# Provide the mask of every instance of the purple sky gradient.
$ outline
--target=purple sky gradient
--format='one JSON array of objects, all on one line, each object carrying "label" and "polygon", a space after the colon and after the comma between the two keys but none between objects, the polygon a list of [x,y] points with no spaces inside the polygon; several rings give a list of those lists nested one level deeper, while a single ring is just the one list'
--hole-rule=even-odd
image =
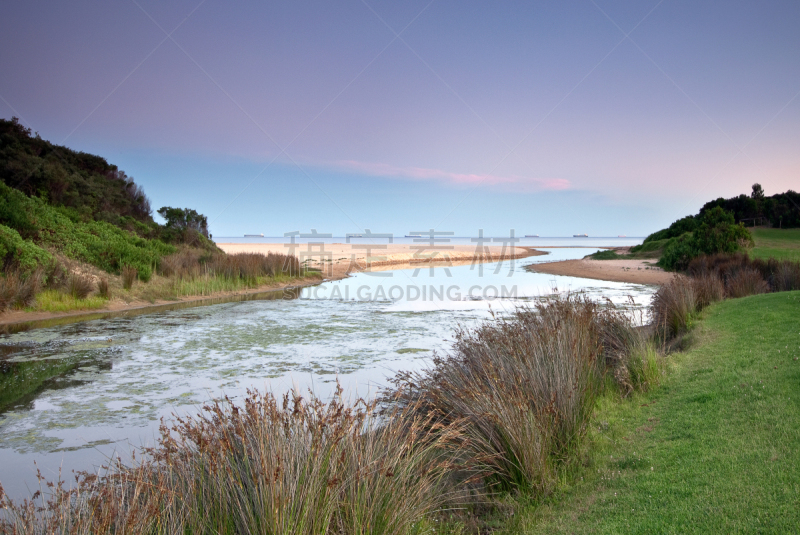
[{"label": "purple sky gradient", "polygon": [[794,1],[628,1],[488,2],[359,0],[339,2],[99,1],[50,2],[7,0],[0,8],[0,117],[17,116],[47,140],[108,158],[144,186],[154,205],[190,206],[208,215],[215,235],[272,234],[314,228],[339,235],[365,229],[402,234],[421,227],[455,231],[457,235],[506,234],[509,229],[543,235],[644,235],[696,210],[709,199],[749,192],[751,183],[760,182],[769,195],[800,185],[800,4]]}]

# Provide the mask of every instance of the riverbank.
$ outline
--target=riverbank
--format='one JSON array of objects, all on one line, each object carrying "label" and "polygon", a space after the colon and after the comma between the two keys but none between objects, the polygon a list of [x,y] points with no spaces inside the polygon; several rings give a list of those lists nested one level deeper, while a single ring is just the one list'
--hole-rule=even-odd
[{"label": "riverbank", "polygon": [[797,385],[800,374],[800,352],[797,325],[800,319],[800,291],[773,293],[723,301],[705,310],[687,342],[691,349],[668,357],[673,365],[662,386],[628,400],[602,398],[590,426],[593,451],[582,474],[545,503],[530,505],[517,513],[505,533],[728,533],[740,532],[781,533],[795,532],[800,520],[800,408]]},{"label": "riverbank", "polygon": [[[439,248],[427,248],[421,251],[408,244],[389,244],[387,248],[370,250],[355,248],[350,244],[325,244],[324,256],[314,256],[313,252],[296,250],[292,252],[300,258],[304,251],[308,260],[304,266],[313,271],[310,276],[233,291],[220,291],[205,295],[185,296],[169,299],[156,299],[150,300],[113,298],[102,308],[61,312],[39,312],[20,310],[7,311],[0,316],[0,332],[11,332],[32,324],[48,324],[61,321],[70,322],[100,318],[109,314],[153,312],[174,306],[211,303],[218,303],[243,297],[318,284],[324,280],[337,280],[345,278],[351,273],[365,271],[380,271],[410,267],[419,267],[420,263],[450,266],[501,261],[539,255],[548,254],[531,248],[519,247],[512,248],[488,247],[481,253],[471,246],[455,246],[451,249]],[[222,250],[229,254],[256,252],[262,254],[274,253],[287,254],[289,248],[282,244],[218,244]]]},{"label": "riverbank", "polygon": [[638,284],[662,285],[670,281],[674,275],[656,266],[654,260],[637,259],[596,260],[587,257],[582,259],[553,262],[545,262],[533,264],[526,266],[527,271],[557,275],[586,278],[600,280]]},{"label": "riverbank", "polygon": [[233,291],[223,291],[201,296],[185,296],[172,299],[156,299],[149,301],[139,299],[128,301],[118,298],[111,299],[103,308],[87,310],[76,310],[64,312],[38,312],[19,310],[8,311],[0,315],[0,333],[13,331],[15,326],[44,322],[55,322],[62,319],[68,322],[99,318],[109,314],[115,314],[129,312],[142,312],[155,311],[177,305],[186,305],[222,302],[240,297],[275,292],[291,288],[299,288],[321,283],[323,279],[319,274],[315,273],[307,277],[299,277],[285,282],[268,284],[252,288]]}]

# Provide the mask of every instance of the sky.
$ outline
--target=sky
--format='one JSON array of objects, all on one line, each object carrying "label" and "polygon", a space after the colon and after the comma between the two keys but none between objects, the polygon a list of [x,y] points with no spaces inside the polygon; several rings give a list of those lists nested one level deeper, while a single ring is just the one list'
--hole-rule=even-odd
[{"label": "sky", "polygon": [[69,1],[3,0],[0,11],[0,118],[15,117],[49,141],[105,157],[142,185],[154,206],[191,207],[208,216],[211,233],[218,236],[317,230],[339,236],[368,229],[400,235],[432,228],[461,236],[517,234],[615,236],[644,236],[697,209],[709,200],[748,192],[759,181],[768,195],[800,187],[800,2],[791,1],[681,0],[584,0],[483,2],[447,0],[238,1],[188,0]]}]

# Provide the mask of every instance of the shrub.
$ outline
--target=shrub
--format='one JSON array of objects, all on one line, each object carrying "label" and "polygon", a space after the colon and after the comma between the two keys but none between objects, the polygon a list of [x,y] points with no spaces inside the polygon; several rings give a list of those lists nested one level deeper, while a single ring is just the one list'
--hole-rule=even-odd
[{"label": "shrub", "polygon": [[717,206],[704,212],[700,218],[696,227],[691,234],[684,234],[668,242],[660,259],[658,265],[667,270],[686,270],[692,259],[703,254],[710,255],[720,253],[731,253],[753,246],[753,240],[748,230],[741,224],[735,224],[732,214]]},{"label": "shrub", "polygon": [[29,241],[23,239],[17,231],[0,223],[0,268],[7,267],[13,267],[25,273],[31,273],[36,270],[39,266],[46,266],[53,263],[53,259],[51,254],[45,250]]},{"label": "shrub", "polygon": [[666,270],[682,271],[686,269],[691,260],[700,254],[695,242],[692,234],[687,233],[676,238],[672,238],[668,240],[664,247],[663,252],[657,264],[659,266]]},{"label": "shrub", "polygon": [[[137,268],[139,276],[144,282],[150,279],[153,267],[157,265],[161,257],[174,252],[175,248],[160,241],[145,239],[104,221],[75,222],[61,212],[35,197],[27,197],[19,191],[0,183],[0,197],[13,198],[18,206],[18,218],[25,218],[32,230],[23,236],[7,227],[0,228],[0,253],[7,255],[9,250],[17,251],[16,256],[27,260],[28,264],[45,266],[51,257],[42,247],[51,248],[70,258],[86,262],[106,271],[118,272],[122,265],[131,265]],[[9,224],[9,220],[0,218],[0,225]]]},{"label": "shrub", "polygon": [[668,239],[675,238],[687,233],[691,233],[697,228],[697,218],[690,215],[678,220],[674,222],[666,229],[661,230],[649,235],[644,241],[642,245],[649,244],[652,242],[668,240]]}]

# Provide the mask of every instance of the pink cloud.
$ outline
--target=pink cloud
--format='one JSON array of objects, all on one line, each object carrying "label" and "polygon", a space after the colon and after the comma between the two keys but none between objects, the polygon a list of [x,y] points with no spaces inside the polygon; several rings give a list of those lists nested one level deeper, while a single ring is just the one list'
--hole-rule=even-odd
[{"label": "pink cloud", "polygon": [[570,180],[559,178],[534,178],[515,175],[504,176],[489,174],[471,174],[457,173],[436,169],[413,167],[399,167],[383,163],[354,161],[354,160],[337,161],[336,166],[361,174],[422,181],[427,180],[436,180],[459,186],[467,186],[480,184],[491,185],[509,185],[521,187],[527,189],[550,190],[563,190],[572,188]]}]

